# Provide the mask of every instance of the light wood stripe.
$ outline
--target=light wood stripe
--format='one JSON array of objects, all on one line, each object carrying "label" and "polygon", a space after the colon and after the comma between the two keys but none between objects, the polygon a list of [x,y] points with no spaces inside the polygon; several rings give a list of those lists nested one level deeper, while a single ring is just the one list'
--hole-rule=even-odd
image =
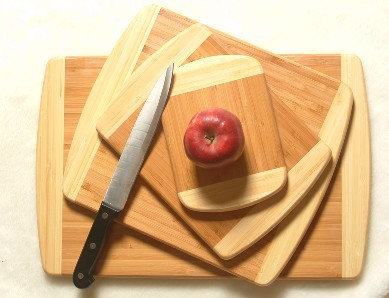
[{"label": "light wood stripe", "polygon": [[[288,172],[288,181],[285,189],[275,195],[272,199],[255,206],[239,222],[214,248],[218,255],[224,259],[230,259],[243,251],[255,243],[264,236],[275,226],[297,205],[318,179],[331,158],[331,151],[324,142],[320,141]],[[267,254],[271,254],[277,247],[272,245]],[[279,247],[277,251],[283,251],[285,247]]]},{"label": "light wood stripe", "polygon": [[175,72],[175,80],[171,94],[173,96],[229,82],[256,75],[263,74],[263,70],[261,64],[255,59],[251,57],[239,55],[222,55],[218,56],[213,56],[197,60],[179,67]]},{"label": "light wood stripe", "polygon": [[65,57],[58,57],[50,60],[47,65],[45,75],[42,93],[37,140],[36,172],[37,200],[37,212],[38,230],[41,258],[44,271],[50,274],[57,275],[61,275],[62,243],[62,206],[63,154],[64,132],[64,98],[65,76]]},{"label": "light wood stripe", "polygon": [[[217,212],[228,211],[251,206],[264,200],[278,191],[285,185],[287,172],[285,167],[281,167],[270,170],[254,174],[239,178],[218,183],[199,188],[183,191],[178,194],[180,199],[184,206],[195,211],[212,212]],[[244,187],[242,190],[242,184]]]},{"label": "light wood stripe", "polygon": [[115,97],[110,106],[100,118],[97,123],[97,130],[107,140],[144,102],[161,74],[170,64],[174,63],[176,68],[180,65],[210,36],[211,32],[203,25],[199,24],[195,24],[183,31],[168,42],[143,63],[139,67],[133,74],[126,83],[119,94]]},{"label": "light wood stripe", "polygon": [[106,109],[123,84],[128,74],[132,72],[143,48],[160,10],[159,6],[147,6],[142,10],[130,24],[122,35],[109,56],[100,73],[90,93],[76,130],[69,153],[65,169],[63,189],[65,196],[69,199],[76,200],[79,191],[89,168],[100,144],[101,143],[96,130],[96,121]]},{"label": "light wood stripe", "polygon": [[[331,149],[332,155],[332,163],[314,187],[297,207],[278,226],[275,234],[256,280],[260,284],[269,284],[276,279],[293,254],[297,245],[301,240],[309,226],[317,211],[328,187],[337,164],[339,157],[347,131],[353,103],[353,96],[350,88],[342,83],[333,102],[320,131],[319,136]],[[293,247],[293,250],[285,250],[284,247]]]},{"label": "light wood stripe", "polygon": [[359,276],[361,272],[364,258],[370,205],[371,179],[371,158],[369,124],[368,108],[366,91],[362,65],[360,59],[354,55],[341,55],[341,80],[347,84],[352,88],[354,96],[354,104],[353,117],[349,130],[348,139],[345,145],[342,167],[342,175],[345,179],[342,180],[342,212],[343,216],[342,229],[343,246],[342,249],[342,274],[343,278],[355,278]]}]

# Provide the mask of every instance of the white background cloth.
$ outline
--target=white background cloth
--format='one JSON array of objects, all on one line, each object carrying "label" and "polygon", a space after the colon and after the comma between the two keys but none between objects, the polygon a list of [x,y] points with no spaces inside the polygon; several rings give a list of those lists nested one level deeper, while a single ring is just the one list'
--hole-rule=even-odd
[{"label": "white background cloth", "polygon": [[389,297],[389,215],[388,181],[389,85],[389,2],[385,0],[315,1],[234,1],[230,0],[182,1],[157,1],[153,2],[276,53],[356,53],[362,60],[366,78],[371,123],[373,174],[373,184],[370,225],[365,266],[361,278],[355,281],[278,281],[265,289],[241,280],[101,279],[83,293],[73,286],[70,278],[55,278],[46,275],[41,268],[36,221],[35,190],[35,159],[37,124],[41,90],[46,62],[53,56],[64,55],[107,55],[124,29],[141,8],[151,1],[129,0],[72,0],[64,1],[34,0],[0,0],[0,127],[1,131],[0,154],[0,297],[62,297],[92,295],[100,297],[276,297]]}]

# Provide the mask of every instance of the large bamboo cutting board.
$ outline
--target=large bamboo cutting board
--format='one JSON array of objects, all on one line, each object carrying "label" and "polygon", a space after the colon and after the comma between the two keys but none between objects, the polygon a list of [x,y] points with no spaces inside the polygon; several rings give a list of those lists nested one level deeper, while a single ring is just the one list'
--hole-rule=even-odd
[{"label": "large bamboo cutting board", "polygon": [[[362,66],[357,57],[346,55],[286,55],[288,58],[348,83],[353,90],[355,99],[354,113],[340,163],[320,208],[294,255],[280,276],[282,278],[325,279],[344,278],[354,278],[360,273],[363,262],[369,210],[370,191],[370,163],[368,114]],[[105,57],[52,59],[47,66],[41,104],[37,149],[37,206],[39,239],[43,269],[49,274],[62,275],[71,275],[93,220],[93,215],[84,209],[68,203],[62,197],[62,171],[76,126],[87,96],[105,60]],[[115,223],[103,252],[103,257],[97,265],[97,274],[101,276],[129,276],[212,277],[227,276],[223,271],[219,271],[165,245],[145,237]],[[355,169],[355,159],[360,161]],[[361,227],[349,231],[350,227]],[[348,191],[353,184],[352,192]]]},{"label": "large bamboo cutting board", "polygon": [[[174,227],[175,223],[169,222],[171,215],[159,207],[154,194],[145,184],[139,184],[139,188],[133,194],[135,198],[122,215],[124,223],[155,238],[188,252],[238,275],[261,284],[267,284],[276,277],[286,261],[278,262],[276,270],[268,256],[275,255],[291,256],[304,231],[308,226],[311,217],[305,216],[299,220],[293,236],[294,246],[276,246],[279,230],[278,230],[264,238],[262,242],[252,247],[236,259],[230,262],[224,262],[207,253],[194,242],[188,243],[188,237],[181,230]],[[91,209],[97,209],[115,167],[116,156],[102,145],[94,133],[90,135],[94,120],[102,109],[107,100],[106,91],[111,94],[115,93],[109,81],[118,76],[111,76],[111,67],[119,65],[112,62],[119,57],[119,61],[122,53],[121,43],[125,43],[122,39],[104,66],[90,95],[76,131],[75,137],[69,154],[67,172],[65,168],[65,179],[64,186],[68,197]],[[335,162],[342,143],[350,112],[351,102],[351,95],[347,87],[324,76],[321,80],[333,82],[322,90],[329,91],[336,85],[331,101],[335,97],[336,106],[327,113],[334,119],[335,126],[324,125],[327,131],[333,131],[336,138],[335,154],[333,157]],[[295,68],[297,77],[308,70],[278,57],[275,62],[282,65],[286,64],[290,67]],[[314,78],[323,76],[313,72],[303,89],[318,88]],[[141,64],[130,80],[134,78],[142,79],[142,75],[148,68]],[[153,42],[147,45],[138,44],[139,48],[152,52]],[[75,173],[75,186],[71,181],[66,179],[66,173]],[[138,32],[133,30],[134,22],[126,32],[134,33],[133,39],[138,40]],[[312,195],[320,201],[322,197],[324,187]],[[151,80],[133,80],[133,86],[143,83],[147,84]],[[250,216],[248,222],[256,227],[256,216]],[[297,163],[297,173],[307,168]],[[103,103],[89,100],[92,99],[104,99]],[[172,27],[168,25],[162,32],[166,33]],[[161,181],[169,192],[171,186]],[[191,38],[191,47],[199,36],[197,35],[195,39]],[[94,166],[94,170],[85,171],[90,165]],[[99,184],[89,182],[97,179],[101,183]],[[135,24],[144,27],[139,19]],[[85,135],[80,138],[80,133],[76,136],[78,131]],[[184,44],[187,51],[188,39]],[[125,65],[134,65],[127,61]],[[338,117],[337,113],[341,113],[343,117]],[[178,20],[186,20],[179,16]],[[249,243],[256,239],[248,239]],[[293,147],[287,149],[302,149]],[[288,181],[295,183],[292,178]],[[119,64],[122,71],[123,64]],[[86,180],[81,178],[87,175]],[[245,246],[248,242],[242,241]],[[164,60],[154,59],[159,62]],[[159,10],[153,7],[159,14]],[[273,271],[270,275],[267,271]],[[309,95],[315,97],[314,93]],[[82,171],[77,170],[78,166]],[[124,94],[130,89],[126,89]],[[288,186],[293,184],[288,182]]]}]

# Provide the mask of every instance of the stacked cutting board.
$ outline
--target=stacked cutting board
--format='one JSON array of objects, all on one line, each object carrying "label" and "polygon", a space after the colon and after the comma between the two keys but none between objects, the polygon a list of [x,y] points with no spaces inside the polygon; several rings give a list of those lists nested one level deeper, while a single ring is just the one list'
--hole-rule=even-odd
[{"label": "stacked cutting board", "polygon": [[[43,88],[37,146],[37,204],[40,245],[43,267],[49,274],[64,275],[72,274],[93,220],[93,214],[99,207],[139,111],[163,69],[174,62],[175,68],[173,88],[154,142],[132,191],[130,200],[112,229],[96,268],[96,274],[101,276],[228,277],[234,275],[261,285],[268,284],[277,278],[330,279],[354,279],[361,271],[365,247],[370,195],[370,148],[367,105],[362,67],[358,58],[352,55],[275,55],[158,6],[147,6],[137,16],[123,34],[108,57],[61,57],[50,60],[47,66]],[[194,166],[184,155],[182,143],[183,133],[190,118],[201,109],[217,105],[235,113],[242,121],[246,139],[244,153],[237,161],[223,169],[205,171]]]}]

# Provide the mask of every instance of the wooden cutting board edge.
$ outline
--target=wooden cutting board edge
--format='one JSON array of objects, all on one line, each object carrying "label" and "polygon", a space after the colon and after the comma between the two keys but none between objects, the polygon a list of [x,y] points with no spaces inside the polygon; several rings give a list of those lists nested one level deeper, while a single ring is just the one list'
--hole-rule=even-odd
[{"label": "wooden cutting board edge", "polygon": [[63,194],[62,190],[63,174],[64,128],[64,98],[65,76],[65,57],[57,57],[51,59],[47,64],[43,85],[39,117],[37,140],[36,167],[36,197],[37,211],[38,233],[42,267],[46,273],[58,276],[61,272],[62,246],[62,214]]},{"label": "wooden cutting board edge", "polygon": [[[343,232],[343,263],[342,278],[351,279],[358,277],[362,269],[364,258],[369,216],[371,180],[371,159],[369,125],[367,99],[362,64],[358,57],[354,55],[342,55],[342,81],[346,83],[352,88],[355,101],[353,115],[342,157],[342,173],[348,177],[352,174],[352,179],[342,179],[344,202],[342,206],[344,216],[342,228]],[[46,273],[54,275],[61,275],[62,232],[62,195],[63,145],[62,134],[49,128],[61,129],[61,125],[57,126],[61,121],[61,117],[53,117],[52,111],[58,109],[61,105],[51,105],[51,101],[62,103],[63,108],[64,66],[64,57],[51,59],[47,66],[43,87],[37,141],[37,165],[36,169],[37,195],[37,213],[39,241],[42,265]],[[356,160],[361,160],[357,168],[352,162]],[[364,227],[358,231],[352,228],[358,225]],[[56,87],[49,89],[48,85]]]},{"label": "wooden cutting board edge", "polygon": [[[342,213],[349,215],[343,218],[343,252],[342,257],[344,261],[342,267],[342,277],[352,279],[357,277],[361,274],[364,260],[368,228],[371,196],[371,156],[370,129],[367,97],[363,67],[361,61],[358,56],[345,54],[341,56],[341,80],[350,86],[353,92],[354,98],[353,116],[349,126],[348,139],[343,150],[342,176],[350,178],[342,180],[342,197],[344,201],[342,205]],[[363,227],[359,230],[355,230],[356,226]],[[354,164],[358,161],[357,166]]]}]

